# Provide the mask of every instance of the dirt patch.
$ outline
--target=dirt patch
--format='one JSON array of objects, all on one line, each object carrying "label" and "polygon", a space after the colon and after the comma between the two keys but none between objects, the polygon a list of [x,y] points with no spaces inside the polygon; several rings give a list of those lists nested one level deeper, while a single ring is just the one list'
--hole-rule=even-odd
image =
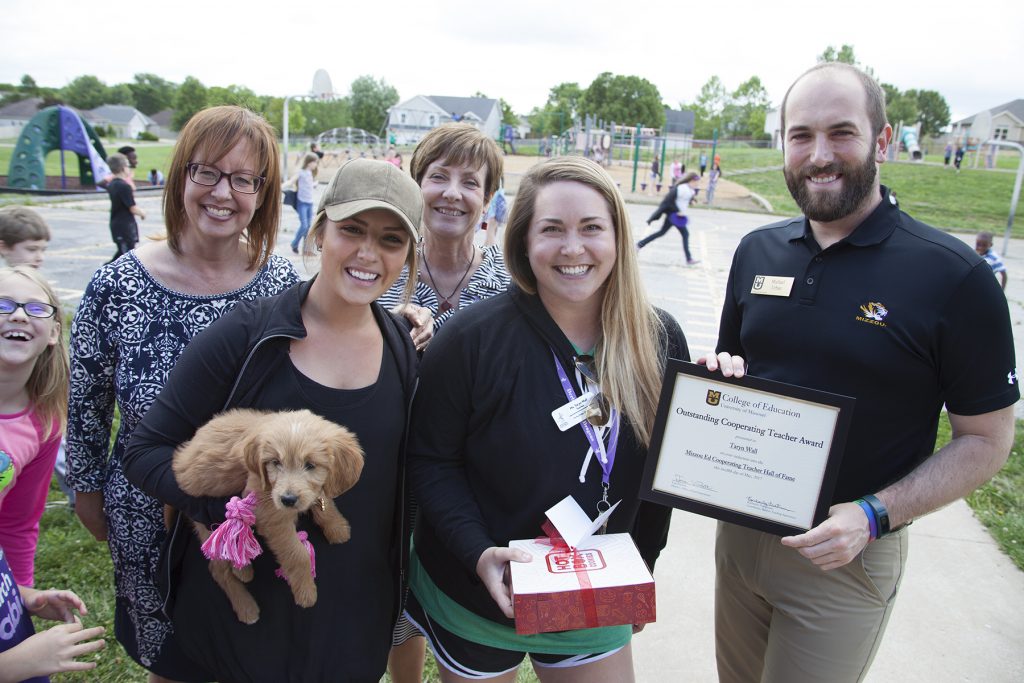
[{"label": "dirt patch", "polygon": [[[670,187],[664,183],[659,191],[658,187],[641,189],[641,182],[646,180],[646,168],[642,165],[636,169],[636,192],[632,191],[633,183],[633,169],[632,165],[615,162],[605,167],[608,172],[617,183],[625,202],[657,205]],[[717,208],[753,212],[762,212],[766,209],[752,194],[748,189],[723,177],[719,181],[716,189],[713,206]],[[513,195],[520,179],[534,164],[540,163],[543,159],[535,156],[507,155],[505,159],[505,174],[506,188]],[[700,206],[705,207],[703,203],[708,180],[706,175],[698,186],[701,190],[698,200]]]}]

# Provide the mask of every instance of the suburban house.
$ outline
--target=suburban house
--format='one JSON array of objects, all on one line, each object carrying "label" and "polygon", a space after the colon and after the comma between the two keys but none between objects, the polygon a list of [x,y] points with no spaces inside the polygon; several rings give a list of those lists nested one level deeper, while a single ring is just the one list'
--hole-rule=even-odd
[{"label": "suburban house", "polygon": [[173,130],[171,124],[174,113],[173,109],[168,108],[160,111],[154,114],[150,117],[156,125],[151,131],[157,135],[162,139],[176,139],[178,134],[177,131]]},{"label": "suburban house", "polygon": [[781,112],[780,108],[771,108],[767,110],[763,132],[771,136],[772,148],[779,150],[783,150],[783,142],[781,126]]},{"label": "suburban house", "polygon": [[83,113],[94,127],[102,126],[112,132],[114,137],[124,139],[137,139],[141,132],[155,132],[156,124],[153,120],[132,106],[124,105],[102,105]]},{"label": "suburban house", "polygon": [[498,139],[501,132],[501,109],[498,99],[474,97],[423,96],[419,95],[391,107],[388,111],[388,133],[393,133],[399,145],[415,143],[428,131],[444,123],[452,121],[461,121],[472,124],[491,138]]},{"label": "suburban house", "polygon": [[17,138],[24,126],[39,110],[43,105],[43,98],[33,97],[8,104],[0,109],[0,139],[12,139]]},{"label": "suburban house", "polygon": [[[103,105],[88,111],[75,110],[94,127],[101,126],[111,131],[114,137],[122,139],[137,139],[140,132],[144,131],[157,132],[157,124],[150,118],[133,107],[125,105]],[[35,97],[12,103],[0,109],[0,139],[16,138],[27,123],[43,106],[43,99]]]},{"label": "suburban house", "polygon": [[[1024,99],[1017,99],[987,110],[991,113],[992,126],[989,138],[1020,143],[1024,143]],[[954,140],[965,134],[969,137],[972,136],[971,127],[975,119],[981,112],[974,115],[952,123],[951,128],[951,135]]]},{"label": "suburban house", "polygon": [[531,134],[531,125],[528,118],[524,116],[519,116],[517,125],[515,126],[516,132],[516,137],[519,139],[525,139]]}]

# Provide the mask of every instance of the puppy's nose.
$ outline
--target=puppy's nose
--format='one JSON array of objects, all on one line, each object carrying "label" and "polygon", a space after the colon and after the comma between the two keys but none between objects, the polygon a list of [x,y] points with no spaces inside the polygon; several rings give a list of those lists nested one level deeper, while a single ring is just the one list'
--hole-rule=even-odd
[{"label": "puppy's nose", "polygon": [[284,506],[289,507],[293,507],[298,500],[298,496],[290,493],[280,496],[280,501]]}]

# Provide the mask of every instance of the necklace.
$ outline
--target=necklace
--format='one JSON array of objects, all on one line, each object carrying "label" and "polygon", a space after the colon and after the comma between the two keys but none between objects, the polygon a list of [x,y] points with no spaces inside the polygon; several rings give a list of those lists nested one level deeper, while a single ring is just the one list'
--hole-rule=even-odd
[{"label": "necklace", "polygon": [[449,300],[460,291],[463,282],[472,268],[476,253],[476,248],[474,246],[472,255],[465,271],[453,290],[448,296],[443,295],[439,289],[430,269],[429,263],[426,257],[425,249],[421,249],[421,255],[433,288],[442,302],[438,305],[438,313],[442,314],[456,307],[458,302],[454,304]]}]

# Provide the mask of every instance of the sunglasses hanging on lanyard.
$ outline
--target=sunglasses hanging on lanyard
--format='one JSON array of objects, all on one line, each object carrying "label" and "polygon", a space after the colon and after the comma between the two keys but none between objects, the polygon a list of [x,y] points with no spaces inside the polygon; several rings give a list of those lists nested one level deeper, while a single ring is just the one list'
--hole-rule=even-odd
[{"label": "sunglasses hanging on lanyard", "polygon": [[[583,483],[592,458],[596,455],[602,471],[602,499],[597,505],[598,512],[603,514],[610,506],[608,495],[610,484],[610,476],[615,460],[620,422],[620,413],[611,407],[606,397],[601,393],[594,359],[590,356],[576,356],[575,361],[577,381],[590,400],[586,401],[577,422],[584,432],[590,447],[585,457],[578,480]],[[556,353],[552,350],[552,354],[561,384],[569,404],[577,400],[577,396],[567,374]],[[605,435],[609,436],[607,448],[605,444]]]}]

